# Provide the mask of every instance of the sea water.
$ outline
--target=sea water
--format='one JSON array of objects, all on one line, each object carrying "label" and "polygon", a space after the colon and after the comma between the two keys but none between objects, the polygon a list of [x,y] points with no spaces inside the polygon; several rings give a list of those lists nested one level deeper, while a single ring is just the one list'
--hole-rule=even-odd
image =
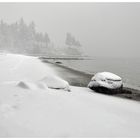
[{"label": "sea water", "polygon": [[77,70],[92,74],[94,74],[98,72],[101,72],[106,71],[114,73],[122,77],[124,83],[125,83],[139,87],[140,87],[140,59],[136,58],[91,58],[93,59],[85,60],[61,60],[61,61],[63,64],[64,65]]}]

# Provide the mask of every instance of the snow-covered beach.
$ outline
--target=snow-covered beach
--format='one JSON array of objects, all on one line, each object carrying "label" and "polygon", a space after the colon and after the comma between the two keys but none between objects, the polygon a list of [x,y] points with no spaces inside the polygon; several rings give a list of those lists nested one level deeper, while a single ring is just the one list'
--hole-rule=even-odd
[{"label": "snow-covered beach", "polygon": [[[49,88],[45,81],[41,81],[46,77],[59,77],[54,79],[54,83],[62,78],[57,75],[57,73],[54,68],[47,64],[42,63],[38,58],[12,54],[2,54],[0,57],[0,101],[0,137],[140,137],[139,128],[140,130],[140,102],[120,98],[96,93],[86,87],[70,86],[71,93],[61,87],[63,89],[57,89]],[[53,86],[60,86],[57,82],[57,84]],[[65,81],[63,85],[66,85]]]},{"label": "snow-covered beach", "polygon": [[[92,72],[92,74],[88,72],[84,72],[80,70],[82,69],[77,70],[77,68],[73,68],[72,66],[68,66],[64,63],[63,62],[62,60],[58,62],[62,62],[61,64],[57,64],[56,61],[57,60],[51,60],[44,57],[39,57],[40,60],[57,71],[55,72],[62,78],[70,83],[70,85],[74,86],[87,87],[88,83],[90,82],[91,78],[95,73],[93,74]],[[114,94],[114,95],[112,93],[112,96],[117,96],[118,97],[130,99],[140,101],[140,88],[137,86],[132,85],[127,83],[122,84],[124,85],[123,90],[121,93]]]}]

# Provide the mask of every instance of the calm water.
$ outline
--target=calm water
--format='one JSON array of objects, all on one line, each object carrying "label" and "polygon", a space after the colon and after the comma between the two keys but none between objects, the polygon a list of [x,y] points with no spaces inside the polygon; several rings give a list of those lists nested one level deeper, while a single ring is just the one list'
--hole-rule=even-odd
[{"label": "calm water", "polygon": [[128,59],[120,58],[94,58],[96,59],[88,60],[61,60],[63,64],[69,67],[82,71],[89,73],[91,73],[95,74],[97,72],[108,71],[116,74],[123,78],[123,82],[125,82],[125,83],[139,87],[140,85],[140,60],[136,58],[126,58]]}]

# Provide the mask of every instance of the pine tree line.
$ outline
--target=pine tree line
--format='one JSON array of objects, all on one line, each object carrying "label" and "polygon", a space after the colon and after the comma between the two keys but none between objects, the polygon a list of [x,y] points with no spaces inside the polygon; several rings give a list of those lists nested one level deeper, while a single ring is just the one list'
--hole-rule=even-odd
[{"label": "pine tree line", "polygon": [[26,24],[22,18],[19,21],[11,24],[8,24],[2,20],[0,22],[0,51],[5,51],[15,53],[27,54],[32,55],[44,55],[49,56],[62,55],[80,55],[81,53],[81,46],[80,42],[76,40],[74,36],[69,33],[66,34],[66,38],[64,44],[65,44],[64,47],[59,48],[61,47],[54,46],[47,33],[45,33],[37,32],[35,28],[35,24],[36,23],[32,22],[28,25]]},{"label": "pine tree line", "polygon": [[5,50],[11,52],[21,53],[32,54],[43,54],[47,53],[48,48],[50,47],[51,43],[50,39],[47,33],[42,33],[36,32],[35,27],[35,26],[34,22],[32,22],[28,25],[26,25],[23,19],[20,19],[20,21],[12,24],[8,24],[4,22],[1,19],[0,24],[0,50]]}]

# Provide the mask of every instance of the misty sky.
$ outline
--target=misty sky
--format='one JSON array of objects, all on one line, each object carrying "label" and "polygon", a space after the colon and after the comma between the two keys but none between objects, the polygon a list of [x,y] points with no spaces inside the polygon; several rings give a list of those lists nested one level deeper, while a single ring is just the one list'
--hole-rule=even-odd
[{"label": "misty sky", "polygon": [[140,49],[140,3],[6,3],[8,4],[0,3],[0,18],[9,23],[19,20],[22,16],[26,23],[33,21],[35,22],[37,31],[46,32],[48,33],[50,38],[54,43],[55,45],[60,46],[64,45],[65,40],[67,31],[74,35],[76,39],[80,41],[83,46],[88,53],[93,56],[110,56],[119,57],[123,56],[128,57],[139,57]]}]

